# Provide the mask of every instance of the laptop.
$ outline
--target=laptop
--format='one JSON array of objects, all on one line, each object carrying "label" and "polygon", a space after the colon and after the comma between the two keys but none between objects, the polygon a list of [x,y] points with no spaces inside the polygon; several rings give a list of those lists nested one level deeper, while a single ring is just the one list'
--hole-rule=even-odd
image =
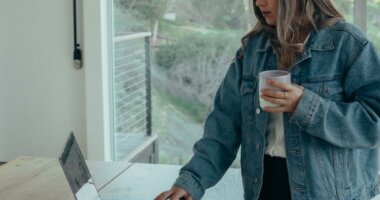
[{"label": "laptop", "polygon": [[66,142],[64,149],[59,158],[60,163],[73,194],[76,200],[101,200],[101,198],[96,187],[81,151],[74,135],[73,132],[71,132]]}]

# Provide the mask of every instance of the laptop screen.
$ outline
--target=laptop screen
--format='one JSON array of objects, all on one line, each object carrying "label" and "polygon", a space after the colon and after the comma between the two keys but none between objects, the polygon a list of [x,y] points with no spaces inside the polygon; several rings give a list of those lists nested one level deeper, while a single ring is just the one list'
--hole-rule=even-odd
[{"label": "laptop screen", "polygon": [[97,197],[93,199],[100,199],[92,178],[80,149],[78,144],[73,133],[71,133],[67,141],[63,151],[59,159],[63,170],[71,189],[74,194],[76,199],[83,199],[79,196]]}]

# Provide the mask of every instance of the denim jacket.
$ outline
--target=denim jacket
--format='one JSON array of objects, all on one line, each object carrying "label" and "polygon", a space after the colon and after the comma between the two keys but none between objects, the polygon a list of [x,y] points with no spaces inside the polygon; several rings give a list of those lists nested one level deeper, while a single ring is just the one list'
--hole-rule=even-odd
[{"label": "denim jacket", "polygon": [[[292,199],[297,200],[365,200],[374,197],[378,192],[378,148],[380,144],[380,59],[378,51],[359,29],[348,23],[341,21],[332,26],[311,32],[303,54],[298,57],[291,68],[292,82],[305,88],[297,107],[294,113],[283,113],[283,117],[287,167]],[[253,200],[258,198],[263,178],[263,162],[265,143],[265,134],[268,113],[259,108],[258,72],[277,68],[276,58],[266,32],[261,32],[250,38],[244,48],[239,49],[216,95],[213,110],[206,120],[203,137],[194,146],[194,156],[182,169],[174,185],[184,188],[196,200],[201,199],[206,189],[213,186],[220,180],[235,158],[239,147],[241,147],[241,168],[244,190],[244,199]]]}]

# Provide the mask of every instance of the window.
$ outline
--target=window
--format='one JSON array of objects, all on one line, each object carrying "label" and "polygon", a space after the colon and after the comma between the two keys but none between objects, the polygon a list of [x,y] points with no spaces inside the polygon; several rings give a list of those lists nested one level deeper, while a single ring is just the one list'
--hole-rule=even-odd
[{"label": "window", "polygon": [[378,50],[380,50],[380,31],[379,33],[380,27],[380,0],[368,0],[367,3],[368,14],[367,15],[367,33],[370,40],[374,43]]},{"label": "window", "polygon": [[[150,57],[145,57],[140,59],[150,59],[150,71],[152,102],[152,133],[159,135],[159,163],[170,164],[184,164],[192,157],[192,145],[203,135],[203,125],[208,114],[211,110],[214,96],[217,89],[235,52],[240,47],[240,38],[256,23],[252,11],[252,0],[233,1],[229,0],[188,0],[184,1],[178,0],[114,0],[114,26],[115,36],[119,37],[132,34],[151,33],[151,39],[149,47]],[[343,13],[348,22],[355,23],[360,27],[364,27],[362,17],[356,13],[367,13],[364,9],[368,8],[368,36],[380,48],[380,36],[378,32],[380,25],[380,0],[365,1],[361,0],[334,0],[335,4]],[[137,41],[132,41],[136,46],[129,47],[130,55],[125,55],[125,62],[133,62],[132,55],[144,50],[144,39],[140,39],[140,45]],[[123,114],[118,114],[115,106],[115,118],[132,114],[130,110],[141,110],[137,107],[145,105],[145,103],[128,104],[131,108],[124,108],[131,113]],[[127,84],[130,88],[134,81],[143,81],[143,74],[139,79],[136,74],[121,80],[131,79],[132,83]],[[119,131],[124,129],[115,122],[114,130]],[[117,139],[116,143],[121,149],[124,143]],[[139,124],[144,127],[147,120]],[[238,161],[232,166],[239,167]],[[124,85],[120,90],[124,90],[128,87]],[[135,131],[124,130],[130,134]],[[114,77],[119,76],[116,70]],[[114,98],[119,98],[115,93]],[[141,60],[137,62],[145,62]]]},{"label": "window", "polygon": [[347,22],[353,23],[353,0],[335,0],[334,3],[337,7],[339,11],[341,11],[345,18]]},{"label": "window", "polygon": [[[111,103],[112,117],[112,128],[113,148],[113,159],[117,161],[123,160],[135,162],[157,162],[156,140],[157,136],[152,134],[151,93],[151,77],[150,72],[151,58],[150,54],[151,50],[150,39],[152,33],[143,31],[147,29],[134,30],[128,27],[131,23],[133,18],[129,18],[129,10],[118,9],[124,5],[128,5],[128,1],[122,2],[118,2],[114,1],[112,5],[114,27],[112,32],[112,66],[110,70],[112,75],[111,82],[112,99]],[[138,24],[143,26],[143,23]]]},{"label": "window", "polygon": [[334,1],[337,6],[343,13],[347,21],[353,23],[358,26],[362,28],[362,30],[366,32],[368,37],[375,45],[380,50],[380,35],[379,31],[380,25],[380,0],[336,0]]},{"label": "window", "polygon": [[[151,68],[152,92],[152,120],[153,124],[152,131],[159,136],[159,162],[167,164],[184,164],[192,157],[192,145],[203,135],[203,125],[206,118],[211,109],[215,93],[236,51],[240,46],[240,39],[254,23],[250,0],[233,1],[227,0],[196,0],[188,1],[166,0],[114,0],[114,31],[119,35],[144,32],[151,32]],[[126,59],[131,61],[131,57]],[[118,98],[114,93],[114,98]],[[235,166],[240,165],[236,162]]]}]

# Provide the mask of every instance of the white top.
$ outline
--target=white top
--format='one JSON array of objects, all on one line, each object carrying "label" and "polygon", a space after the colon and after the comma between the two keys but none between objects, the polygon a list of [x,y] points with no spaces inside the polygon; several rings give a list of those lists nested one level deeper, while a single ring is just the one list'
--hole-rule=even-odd
[{"label": "white top", "polygon": [[285,147],[284,134],[283,113],[268,113],[268,117],[266,133],[265,132],[266,138],[265,154],[272,156],[286,158]]}]

